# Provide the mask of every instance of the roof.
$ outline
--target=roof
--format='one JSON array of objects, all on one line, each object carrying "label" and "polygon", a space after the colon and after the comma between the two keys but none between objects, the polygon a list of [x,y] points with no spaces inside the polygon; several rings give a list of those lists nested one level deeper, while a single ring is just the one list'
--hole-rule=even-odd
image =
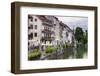
[{"label": "roof", "polygon": [[67,27],[68,29],[68,31],[73,32],[72,28],[71,30],[70,28],[71,27],[69,27],[65,24],[62,22],[60,22],[60,25],[64,27]]},{"label": "roof", "polygon": [[[45,21],[49,23],[52,23],[53,19],[52,21],[46,18],[45,15],[33,15],[36,16],[43,22]],[[50,16],[53,17],[58,21],[59,21],[59,24],[64,27],[68,28],[68,31],[73,32],[72,28],[71,30],[70,28],[71,27],[69,27],[61,21],[57,19],[59,18],[56,17],[54,16]]]}]

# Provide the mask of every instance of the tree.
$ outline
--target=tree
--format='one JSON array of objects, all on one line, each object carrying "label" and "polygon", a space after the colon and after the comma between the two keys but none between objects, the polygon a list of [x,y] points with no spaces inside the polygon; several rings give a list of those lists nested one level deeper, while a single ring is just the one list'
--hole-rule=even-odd
[{"label": "tree", "polygon": [[77,27],[75,31],[75,38],[78,42],[82,42],[83,38],[83,33],[84,35],[83,29],[81,27]]},{"label": "tree", "polygon": [[86,44],[88,40],[88,35],[87,30],[85,30],[83,38],[83,44]]},{"label": "tree", "polygon": [[83,58],[85,52],[86,54],[87,50],[87,44],[86,46],[87,42],[88,39],[87,38],[88,34],[86,29],[86,31],[83,31],[83,29],[79,27],[77,27],[75,31],[75,39],[78,41],[77,46],[77,52],[76,57],[79,58]]}]

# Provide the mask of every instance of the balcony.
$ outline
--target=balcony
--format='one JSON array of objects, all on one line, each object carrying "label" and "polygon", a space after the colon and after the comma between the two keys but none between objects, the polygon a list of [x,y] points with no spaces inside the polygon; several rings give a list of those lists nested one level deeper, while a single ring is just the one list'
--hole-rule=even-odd
[{"label": "balcony", "polygon": [[55,37],[54,33],[53,35],[52,33],[51,37]]},{"label": "balcony", "polygon": [[54,39],[54,37],[42,37],[42,40],[45,40],[50,41]]},{"label": "balcony", "polygon": [[44,19],[43,21],[43,25],[47,25],[53,27],[54,23],[53,25],[53,21],[48,20]]},{"label": "balcony", "polygon": [[53,34],[55,32],[47,29],[43,29],[42,32],[45,33]]}]

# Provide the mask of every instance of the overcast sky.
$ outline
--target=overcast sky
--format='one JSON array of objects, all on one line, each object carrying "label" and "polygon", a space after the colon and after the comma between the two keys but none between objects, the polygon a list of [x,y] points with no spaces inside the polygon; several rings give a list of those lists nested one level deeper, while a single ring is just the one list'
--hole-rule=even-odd
[{"label": "overcast sky", "polygon": [[57,18],[68,26],[72,29],[74,28],[74,29],[79,26],[80,27],[84,29],[82,30],[88,30],[88,17],[58,17],[57,15]]}]

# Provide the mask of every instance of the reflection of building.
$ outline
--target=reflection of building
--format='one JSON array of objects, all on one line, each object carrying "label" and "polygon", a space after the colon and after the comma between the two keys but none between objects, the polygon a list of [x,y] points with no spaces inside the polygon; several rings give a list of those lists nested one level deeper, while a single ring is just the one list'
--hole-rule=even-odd
[{"label": "reflection of building", "polygon": [[30,50],[36,47],[39,47],[39,45],[44,48],[46,47],[44,46],[52,46],[56,45],[61,42],[63,43],[68,42],[68,43],[72,43],[73,39],[74,39],[74,35],[72,30],[65,24],[58,20],[59,19],[53,16],[49,16],[37,15],[28,15],[28,44],[29,50]]}]

